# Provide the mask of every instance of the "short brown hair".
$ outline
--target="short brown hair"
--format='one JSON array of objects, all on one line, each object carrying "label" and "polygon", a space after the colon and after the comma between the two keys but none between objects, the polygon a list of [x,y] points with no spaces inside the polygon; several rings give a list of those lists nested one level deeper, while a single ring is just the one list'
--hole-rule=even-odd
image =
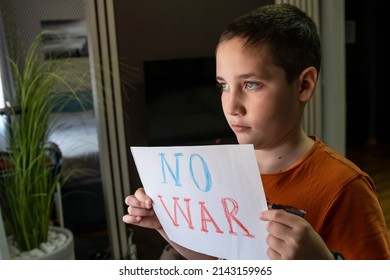
[{"label": "short brown hair", "polygon": [[275,65],[282,67],[286,73],[287,81],[291,82],[306,68],[311,66],[316,68],[319,74],[321,63],[321,51],[320,40],[317,28],[314,22],[308,15],[298,8],[290,4],[273,4],[263,6],[236,19],[226,26],[220,36],[218,45],[223,42],[236,37],[243,38],[247,47],[255,48],[260,44],[267,44],[274,61]]}]

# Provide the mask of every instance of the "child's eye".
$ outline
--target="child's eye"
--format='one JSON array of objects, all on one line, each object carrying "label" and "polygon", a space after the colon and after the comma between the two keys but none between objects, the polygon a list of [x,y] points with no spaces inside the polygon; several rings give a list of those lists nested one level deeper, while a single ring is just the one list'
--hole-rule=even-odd
[{"label": "child's eye", "polygon": [[245,88],[249,89],[251,90],[256,89],[260,87],[260,84],[256,82],[250,81],[246,81],[245,84]]},{"label": "child's eye", "polygon": [[217,83],[217,87],[219,88],[221,92],[228,90],[229,86],[228,88],[228,84],[224,83]]}]

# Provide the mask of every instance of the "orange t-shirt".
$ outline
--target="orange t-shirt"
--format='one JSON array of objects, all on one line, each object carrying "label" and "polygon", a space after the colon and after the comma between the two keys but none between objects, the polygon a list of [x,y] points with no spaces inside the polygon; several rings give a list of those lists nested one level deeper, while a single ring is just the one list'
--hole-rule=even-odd
[{"label": "orange t-shirt", "polygon": [[368,175],[347,159],[328,147],[316,137],[312,137],[316,141],[309,152],[295,164],[286,171],[276,174],[262,174],[261,176],[267,200],[271,203],[290,205],[307,212],[305,218],[322,238],[330,250],[338,251],[347,259],[390,259],[390,243],[384,216],[376,195],[374,183]]}]

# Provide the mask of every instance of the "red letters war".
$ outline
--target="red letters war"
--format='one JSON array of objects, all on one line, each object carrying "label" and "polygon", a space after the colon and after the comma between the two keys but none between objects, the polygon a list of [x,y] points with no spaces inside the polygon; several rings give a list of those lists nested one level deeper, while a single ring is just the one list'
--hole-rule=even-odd
[{"label": "red letters war", "polygon": [[[157,195],[164,209],[175,227],[179,227],[180,225],[178,221],[178,210],[185,220],[189,229],[194,230],[194,228],[191,213],[190,198],[184,198],[183,201],[185,205],[185,212],[179,203],[180,198],[176,197],[172,197],[173,202],[174,200],[172,213],[167,207],[164,202],[162,195]],[[237,235],[237,232],[233,230],[233,223],[236,223],[243,231],[245,236],[253,238],[256,237],[250,233],[248,229],[236,218],[239,208],[238,204],[231,198],[221,198],[221,207],[223,208],[226,219],[226,224],[228,224],[229,230],[229,234],[233,235]],[[199,229],[203,232],[209,232],[208,223],[212,225],[216,233],[224,234],[224,231],[220,228],[215,220],[210,213],[203,201],[198,201],[199,206],[197,211],[200,211],[201,220],[200,218],[201,228]],[[230,204],[233,206],[230,210],[228,204]]]}]

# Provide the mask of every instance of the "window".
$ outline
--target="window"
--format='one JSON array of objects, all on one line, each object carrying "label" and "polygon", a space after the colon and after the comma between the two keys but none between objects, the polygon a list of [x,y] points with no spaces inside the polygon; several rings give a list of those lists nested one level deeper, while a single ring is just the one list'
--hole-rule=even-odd
[{"label": "window", "polygon": [[0,109],[5,107],[5,100],[3,90],[3,85],[1,75],[2,77],[1,72],[1,68],[0,70]]}]

